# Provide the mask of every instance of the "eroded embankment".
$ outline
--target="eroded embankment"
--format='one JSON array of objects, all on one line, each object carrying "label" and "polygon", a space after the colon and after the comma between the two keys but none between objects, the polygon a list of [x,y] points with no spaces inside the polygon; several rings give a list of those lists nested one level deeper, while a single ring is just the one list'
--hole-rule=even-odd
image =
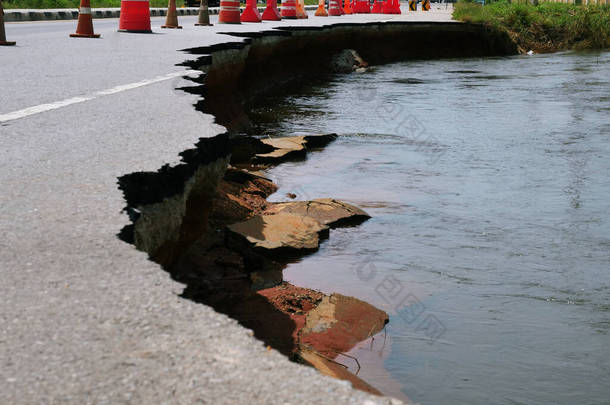
[{"label": "eroded embankment", "polygon": [[288,27],[277,30],[257,32],[252,34],[236,33],[230,35],[242,37],[242,41],[186,50],[201,57],[183,64],[206,72],[204,87],[187,90],[204,95],[197,107],[201,111],[213,114],[219,123],[231,130],[242,130],[249,125],[247,111],[270,94],[290,94],[308,81],[323,79],[330,73],[329,64],[333,56],[345,49],[354,49],[368,64],[375,65],[411,59],[425,59],[455,57],[494,56],[517,54],[517,46],[505,32],[473,24],[451,23],[377,22],[362,24],[337,24],[326,27]]},{"label": "eroded embankment", "polygon": [[[126,174],[119,179],[119,186],[124,193],[131,223],[122,230],[120,237],[146,252],[177,280],[185,284],[184,297],[206,304],[238,320],[266,344],[291,357],[309,364],[330,375],[350,380],[358,388],[377,393],[375,389],[338,366],[332,359],[384,328],[388,315],[360,300],[336,294],[328,295],[282,282],[282,269],[290,260],[316,249],[331,227],[356,224],[368,218],[366,213],[351,205],[331,199],[277,204],[268,203],[266,199],[277,187],[259,171],[289,159],[303,159],[306,153],[335,140],[334,134],[268,140],[224,134],[199,141],[194,148],[181,153],[182,163],[173,167],[165,166],[155,172]],[[245,35],[243,41],[189,50],[200,57],[184,64],[205,71],[203,83],[184,90],[203,95],[196,108],[215,115],[218,122],[233,131],[249,127],[248,109],[273,93],[289,93],[310,78],[327,74],[331,58],[345,49],[355,49],[368,63],[376,64],[413,58],[489,55],[506,55],[517,51],[506,35],[475,26],[450,23],[372,23],[368,24],[343,24],[322,28],[293,28]]]}]

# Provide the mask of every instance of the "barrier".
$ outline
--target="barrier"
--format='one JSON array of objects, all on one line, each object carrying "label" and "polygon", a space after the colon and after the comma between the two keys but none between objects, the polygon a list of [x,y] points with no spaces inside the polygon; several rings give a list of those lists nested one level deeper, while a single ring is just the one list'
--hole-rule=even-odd
[{"label": "barrier", "polygon": [[354,3],[353,9],[353,13],[359,13],[357,14],[364,13],[370,13],[371,11],[370,4],[369,0],[355,0]]}]

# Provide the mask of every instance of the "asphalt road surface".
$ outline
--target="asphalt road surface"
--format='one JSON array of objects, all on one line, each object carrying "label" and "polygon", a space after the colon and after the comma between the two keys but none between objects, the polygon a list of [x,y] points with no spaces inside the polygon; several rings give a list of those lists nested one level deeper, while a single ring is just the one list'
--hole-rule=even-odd
[{"label": "asphalt road surface", "polygon": [[[222,31],[249,31],[269,29],[287,22],[194,28],[195,17],[180,17],[184,30],[161,30],[165,18],[152,18],[154,35],[117,33],[118,19],[93,20],[101,39],[68,38],[77,25],[75,21],[6,24],[7,38],[18,42],[16,47],[0,47],[0,183],[3,189],[0,198],[0,278],[0,403],[210,403],[358,403],[390,401],[353,391],[348,384],[319,375],[316,371],[290,362],[273,350],[267,350],[236,322],[210,308],[178,297],[184,287],[170,280],[167,274],[134,247],[120,241],[115,235],[129,220],[121,211],[125,203],[117,186],[117,177],[134,171],[157,170],[165,163],[176,164],[180,151],[190,148],[200,138],[225,132],[211,117],[193,110],[196,97],[174,89],[184,84],[185,67],[174,66],[190,57],[179,49],[241,39],[218,34]],[[398,18],[448,20],[448,13],[431,13],[427,16],[355,16],[290,22],[290,25],[332,24],[338,22],[393,19]]]}]

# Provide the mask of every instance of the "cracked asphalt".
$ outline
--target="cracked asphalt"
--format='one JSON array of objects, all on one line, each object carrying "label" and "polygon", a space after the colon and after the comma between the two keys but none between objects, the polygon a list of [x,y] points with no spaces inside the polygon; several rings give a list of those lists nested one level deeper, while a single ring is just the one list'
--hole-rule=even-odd
[{"label": "cracked asphalt", "polygon": [[[299,21],[232,26],[194,27],[196,16],[179,18],[184,30],[160,30],[165,18],[153,18],[153,35],[116,33],[117,19],[94,20],[95,31],[103,35],[101,39],[68,38],[77,23],[71,21],[6,24],[7,38],[17,42],[17,47],[0,47],[0,137],[1,141],[0,250],[0,404],[70,403],[390,403],[391,399],[374,397],[351,389],[350,384],[319,375],[315,370],[292,363],[274,350],[268,350],[237,322],[207,307],[181,298],[182,287],[144,254],[115,236],[129,220],[121,211],[125,204],[116,182],[119,176],[136,171],[151,171],[178,161],[178,153],[193,146],[197,139],[225,132],[211,117],[192,108],[198,97],[174,89],[191,83],[178,76],[133,88],[100,95],[102,91],[186,70],[175,65],[193,57],[177,50],[241,39],[219,34],[224,31],[256,31],[280,25],[325,25],[341,22],[406,19],[448,21],[450,13],[442,12],[398,16],[364,15]],[[89,99],[35,114],[25,109],[77,97]],[[26,116],[2,121],[2,117],[19,110]]]}]

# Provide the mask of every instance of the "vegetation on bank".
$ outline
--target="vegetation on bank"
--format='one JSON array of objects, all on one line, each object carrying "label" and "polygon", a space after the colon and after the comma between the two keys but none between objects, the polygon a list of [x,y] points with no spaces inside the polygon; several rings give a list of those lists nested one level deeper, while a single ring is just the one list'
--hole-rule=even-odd
[{"label": "vegetation on bank", "polygon": [[524,53],[530,50],[541,53],[569,49],[599,49],[610,48],[610,5],[577,5],[547,2],[534,5],[527,3],[510,3],[505,0],[490,3],[483,6],[467,0],[461,0],[455,4],[453,15],[454,19],[465,22],[480,23],[500,29],[505,29]]}]

